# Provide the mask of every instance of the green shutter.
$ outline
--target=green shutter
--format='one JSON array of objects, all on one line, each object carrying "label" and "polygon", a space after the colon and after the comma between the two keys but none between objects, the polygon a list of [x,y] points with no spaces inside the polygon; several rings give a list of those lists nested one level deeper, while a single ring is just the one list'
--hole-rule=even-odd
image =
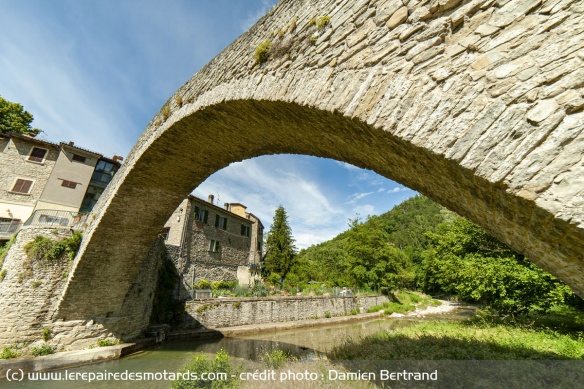
[{"label": "green shutter", "polygon": [[224,218],[223,221],[223,229],[226,230],[227,228],[227,218]]},{"label": "green shutter", "polygon": [[204,212],[204,218],[203,223],[207,224],[208,220],[208,211],[206,210],[202,211]]}]

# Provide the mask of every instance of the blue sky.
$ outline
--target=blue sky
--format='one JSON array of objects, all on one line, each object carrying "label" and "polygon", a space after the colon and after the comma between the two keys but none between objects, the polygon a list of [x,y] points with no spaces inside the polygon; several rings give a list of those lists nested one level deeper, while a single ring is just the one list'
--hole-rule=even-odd
[{"label": "blue sky", "polygon": [[[45,131],[40,138],[54,142],[69,141],[109,156],[127,154],[149,121],[173,92],[270,9],[277,0],[141,0],[0,0],[0,95],[8,100],[20,103],[36,117],[32,125]],[[242,202],[269,227],[275,208],[281,203],[286,209],[299,249],[329,239],[346,229],[348,218],[382,213],[416,193],[370,171],[363,170],[344,163],[315,157],[286,155],[282,156],[265,156],[236,163],[214,174],[195,190],[195,195],[205,198],[212,192],[222,202]]]}]

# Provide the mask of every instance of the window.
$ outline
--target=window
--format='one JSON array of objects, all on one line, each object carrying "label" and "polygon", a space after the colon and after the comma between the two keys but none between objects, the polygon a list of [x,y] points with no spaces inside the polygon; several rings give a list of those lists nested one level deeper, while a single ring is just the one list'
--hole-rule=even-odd
[{"label": "window", "polygon": [[73,154],[72,160],[76,162],[85,163],[87,159],[86,157],[75,154]]},{"label": "window", "polygon": [[28,158],[29,162],[30,161],[41,163],[43,162],[46,156],[48,150],[40,148],[34,147],[33,148]]},{"label": "window", "polygon": [[226,217],[222,217],[218,215],[216,215],[215,227],[218,228],[225,230],[226,230],[227,226],[227,219]]},{"label": "window", "polygon": [[199,222],[206,223],[207,223],[208,219],[208,211],[206,210],[202,210],[197,207],[195,207],[195,220]]},{"label": "window", "polygon": [[17,179],[11,191],[14,192],[23,194],[27,194],[29,193],[33,183],[33,181],[29,180],[21,179]]},{"label": "window", "polygon": [[66,180],[62,180],[62,182],[61,186],[64,187],[68,188],[75,189],[78,183],[71,181]]},{"label": "window", "polygon": [[250,227],[242,224],[241,227],[241,235],[248,237],[250,236]]},{"label": "window", "polygon": [[211,240],[210,243],[209,251],[214,252],[220,252],[220,242],[216,240]]}]

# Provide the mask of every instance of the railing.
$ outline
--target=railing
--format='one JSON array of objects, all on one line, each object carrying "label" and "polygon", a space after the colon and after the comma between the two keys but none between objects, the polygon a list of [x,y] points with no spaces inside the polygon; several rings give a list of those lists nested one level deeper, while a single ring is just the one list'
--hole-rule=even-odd
[{"label": "railing", "polygon": [[20,228],[22,226],[22,222],[19,220],[14,220],[10,221],[4,221],[0,222],[0,236],[4,237],[6,236],[10,236],[17,232]]},{"label": "railing", "polygon": [[75,230],[84,230],[88,214],[84,214],[75,212],[52,210],[35,210],[23,225],[25,226],[60,227],[66,227]]}]

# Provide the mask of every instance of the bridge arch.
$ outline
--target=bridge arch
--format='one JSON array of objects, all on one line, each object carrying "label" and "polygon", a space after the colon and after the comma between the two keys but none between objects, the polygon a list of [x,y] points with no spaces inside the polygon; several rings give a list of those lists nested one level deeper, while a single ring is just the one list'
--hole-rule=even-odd
[{"label": "bridge arch", "polygon": [[112,317],[125,318],[124,301],[153,239],[180,201],[208,176],[232,162],[267,154],[290,153],[327,157],[366,168],[415,189],[487,229],[493,235],[569,284],[577,294],[584,296],[584,165],[581,158],[584,146],[583,83],[584,11],[578,1],[553,2],[556,6],[536,0],[512,0],[508,2],[444,0],[434,1],[301,1],[283,0],[255,25],[194,76],[169,99],[144,132],[98,204],[59,305],[57,317],[64,320]]}]

